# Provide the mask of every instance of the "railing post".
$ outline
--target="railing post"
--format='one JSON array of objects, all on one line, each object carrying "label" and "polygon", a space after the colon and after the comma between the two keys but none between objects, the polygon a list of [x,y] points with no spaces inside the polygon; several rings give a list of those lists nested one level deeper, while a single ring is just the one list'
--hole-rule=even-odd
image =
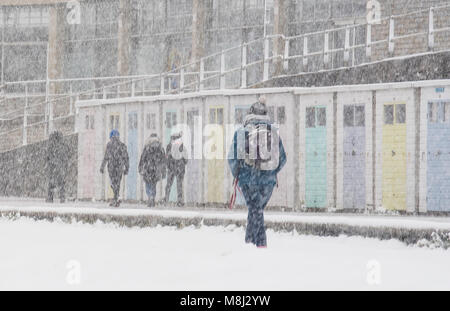
[{"label": "railing post", "polygon": [[247,86],[247,44],[244,43],[242,46],[242,55],[241,74],[241,88],[246,88]]},{"label": "railing post", "polygon": [[[78,133],[80,129],[80,122],[79,117],[75,117],[75,127],[74,129],[75,133]],[[78,93],[75,97],[75,105],[79,100],[80,98]],[[77,107],[75,110],[75,114],[77,115],[79,114],[79,110]],[[104,88],[103,89],[104,91]]]},{"label": "railing post", "polygon": [[286,73],[289,69],[289,49],[290,41],[289,39],[285,39],[284,54],[284,70]]},{"label": "railing post", "polygon": [[371,52],[371,45],[372,47],[371,39],[372,35],[371,34],[372,27],[371,24],[368,23],[367,25],[366,38],[366,58],[370,60],[371,58],[372,53]]},{"label": "railing post", "polygon": [[395,22],[393,18],[391,16],[390,20],[389,33],[389,52],[392,56],[394,54],[395,44],[394,40],[395,36]]},{"label": "railing post", "polygon": [[132,78],[131,83],[131,97],[135,97],[135,82]]},{"label": "railing post", "polygon": [[201,58],[200,63],[199,81],[199,91],[203,91],[204,87],[204,58]]},{"label": "railing post", "polygon": [[73,115],[73,90],[71,82],[69,85],[69,114],[72,115]]},{"label": "railing post", "polygon": [[220,89],[224,90],[226,86],[225,71],[225,54],[222,50],[221,54],[220,69]]},{"label": "railing post", "polygon": [[429,13],[429,22],[428,41],[428,47],[431,52],[434,48],[434,10],[431,6],[430,8]]},{"label": "railing post", "polygon": [[308,37],[305,36],[304,38],[303,51],[303,71],[306,71],[306,69],[308,65]]},{"label": "railing post", "polygon": [[350,28],[346,28],[345,34],[345,38],[344,55],[344,62],[348,65],[350,58]]},{"label": "railing post", "polygon": [[46,93],[45,97],[46,103],[49,99],[50,93],[49,95],[50,89],[50,81],[47,77],[46,84]]},{"label": "railing post", "polygon": [[49,113],[48,130],[49,133],[52,133],[54,128],[53,119],[54,121],[53,105],[51,101],[52,100],[49,100],[48,105]]},{"label": "railing post", "polygon": [[185,70],[186,69],[182,68],[180,70],[180,84],[179,89],[180,93],[183,93],[185,84]]},{"label": "railing post", "polygon": [[160,79],[160,95],[164,95],[165,93],[165,82],[164,75],[161,74]]},{"label": "railing post", "polygon": [[45,105],[46,105],[44,110],[45,128],[45,136],[48,137],[49,135],[49,95],[50,83],[48,77],[48,75],[46,81]]},{"label": "railing post", "polygon": [[107,91],[105,86],[103,86],[103,100],[106,100],[107,98]]},{"label": "railing post", "polygon": [[27,145],[27,132],[28,122],[27,117],[28,99],[28,86],[29,85],[25,84],[25,103],[23,117],[23,140],[22,142],[23,146]]},{"label": "railing post", "polygon": [[263,70],[263,81],[268,81],[269,79],[269,40],[270,39],[266,38],[264,40],[264,58],[263,65],[264,63]]},{"label": "railing post", "polygon": [[351,65],[352,67],[355,66],[356,57],[355,53],[356,39],[356,26],[354,26],[353,29],[353,39],[351,45],[351,54],[352,58],[351,61]]},{"label": "railing post", "polygon": [[329,63],[329,33],[327,32],[325,32],[324,37],[324,69]]}]

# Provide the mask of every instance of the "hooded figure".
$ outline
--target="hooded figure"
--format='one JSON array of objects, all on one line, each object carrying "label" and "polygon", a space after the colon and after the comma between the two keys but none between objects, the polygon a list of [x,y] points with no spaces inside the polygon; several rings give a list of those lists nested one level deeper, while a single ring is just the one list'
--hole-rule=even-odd
[{"label": "hooded figure", "polygon": [[180,207],[183,203],[183,182],[185,171],[185,167],[187,163],[187,158],[186,151],[183,145],[182,137],[182,133],[178,133],[171,136],[171,140],[167,146],[166,150],[167,158],[167,168],[168,172],[167,181],[165,192],[165,202],[168,202],[171,189],[175,176],[177,180],[177,203]]},{"label": "hooded figure", "polygon": [[111,187],[113,191],[114,195],[114,199],[110,206],[119,207],[120,203],[119,199],[120,185],[123,175],[127,175],[129,170],[129,158],[126,145],[120,141],[120,133],[116,130],[112,130],[110,134],[110,140],[107,145],[103,161],[100,169],[100,173],[104,174],[104,170],[106,163],[108,166],[108,171],[111,182]]},{"label": "hooded figure", "polygon": [[139,164],[139,173],[142,175],[146,185],[146,191],[148,198],[148,207],[152,207],[155,206],[156,187],[157,182],[166,176],[166,172],[165,153],[163,148],[156,134],[151,134],[142,153]]},{"label": "hooded figure", "polygon": [[54,190],[58,187],[59,189],[59,194],[61,203],[65,203],[65,177],[67,173],[68,168],[68,164],[69,148],[64,142],[62,133],[58,131],[51,133],[49,139],[46,157],[46,164],[49,183],[48,184],[48,191],[47,202],[53,203]]},{"label": "hooded figure", "polygon": [[[277,184],[277,175],[286,163],[286,156],[282,141],[275,126],[271,124],[264,98],[260,98],[260,100],[251,106],[249,113],[245,118],[243,127],[237,130],[234,135],[233,142],[228,158],[229,165],[233,176],[236,179],[245,199],[248,209],[248,216],[245,240],[248,243],[252,243],[259,247],[267,247],[267,242],[264,224],[264,218],[263,211],[270,199],[275,185]],[[270,152],[270,161],[263,160],[255,154],[264,146],[267,150],[269,144],[271,147]],[[252,135],[261,140],[256,143],[255,151],[252,158],[251,144]],[[272,133],[265,139],[261,139],[262,134],[269,135],[268,132]],[[254,131],[258,135],[253,135]]]}]

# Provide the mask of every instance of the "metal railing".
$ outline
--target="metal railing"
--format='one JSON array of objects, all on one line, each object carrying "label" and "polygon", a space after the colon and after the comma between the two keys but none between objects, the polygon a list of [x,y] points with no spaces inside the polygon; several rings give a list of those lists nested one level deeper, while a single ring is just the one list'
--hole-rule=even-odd
[{"label": "metal railing", "polygon": [[[60,123],[72,118],[73,127],[70,131],[75,131],[74,120],[75,113],[74,104],[78,100],[101,99],[105,100],[113,98],[178,94],[189,92],[200,92],[205,90],[254,87],[275,77],[292,74],[298,74],[364,65],[400,56],[408,56],[445,50],[450,50],[450,4],[384,18],[372,23],[357,24],[294,36],[272,35],[241,44],[204,57],[199,60],[160,74],[140,76],[48,80],[6,83],[3,87],[4,98],[0,100],[0,104],[15,101],[19,107],[1,115],[0,120],[19,123],[16,127],[0,133],[0,137],[14,133],[22,132],[21,144],[28,144],[28,130],[33,127],[42,127],[44,138]],[[408,42],[415,40],[414,47],[408,47]]]}]

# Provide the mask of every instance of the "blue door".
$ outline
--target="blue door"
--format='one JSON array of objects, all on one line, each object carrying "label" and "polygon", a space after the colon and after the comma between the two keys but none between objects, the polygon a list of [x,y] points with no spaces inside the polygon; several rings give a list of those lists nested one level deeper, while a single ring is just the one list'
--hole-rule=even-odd
[{"label": "blue door", "polygon": [[138,172],[137,168],[138,154],[138,139],[137,126],[138,128],[137,112],[130,112],[128,115],[128,143],[127,147],[129,156],[130,165],[129,172],[127,178],[127,200],[137,200],[137,176]]},{"label": "blue door", "polygon": [[450,101],[435,101],[428,103],[428,122],[427,145],[428,152],[427,163],[427,211],[450,211]]},{"label": "blue door", "polygon": [[343,148],[344,152],[343,161],[343,200],[344,208],[357,209],[365,208],[365,107],[362,105],[344,105],[344,131]]}]

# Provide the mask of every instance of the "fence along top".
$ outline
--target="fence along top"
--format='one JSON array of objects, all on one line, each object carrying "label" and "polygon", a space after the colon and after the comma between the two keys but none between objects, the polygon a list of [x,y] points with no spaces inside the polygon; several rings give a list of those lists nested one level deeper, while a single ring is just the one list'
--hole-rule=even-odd
[{"label": "fence along top", "polygon": [[[265,52],[263,59],[247,64],[241,66],[227,71],[202,72],[202,66],[205,60],[224,54],[237,49],[242,49],[256,43],[266,41],[272,39],[281,39],[287,42],[301,38],[305,38],[316,35],[327,34],[333,32],[351,29],[356,27],[368,26],[372,24],[367,22],[358,24],[351,25],[293,36],[288,37],[280,34],[271,35],[253,40],[209,55],[160,74],[156,74],[140,76],[128,76],[62,79],[33,81],[13,82],[8,82],[0,87],[0,95],[2,90],[6,90],[8,85],[14,85],[40,83],[58,83],[82,81],[123,80],[127,80],[88,90],[71,94],[60,95],[46,100],[42,102],[24,107],[27,109],[52,103],[60,100],[72,98],[78,98],[85,95],[90,95],[94,96],[108,89],[117,88],[128,85],[132,85],[132,90],[137,83],[159,78],[162,82],[166,77],[188,75],[199,75],[199,81],[184,85],[180,85],[175,89],[169,90],[169,93],[178,93],[187,89],[187,86],[200,85],[194,91],[201,90],[201,85],[206,81],[220,77],[228,73],[236,71],[240,69],[244,70],[248,67],[254,65],[267,62],[274,59],[288,60],[296,57],[285,55],[278,55],[270,57]],[[450,4],[448,4],[396,15],[379,19],[378,21],[385,21],[408,16],[429,12],[440,9],[450,8]],[[5,117],[14,113],[23,112],[25,109],[19,109],[0,115],[0,117]],[[166,94],[165,87],[161,81],[161,87],[160,94]],[[200,71],[193,71],[183,72],[187,69],[200,67]],[[306,57],[318,54],[320,52],[316,52],[304,55],[300,57]],[[216,74],[209,77],[204,77],[205,74]],[[265,73],[262,80],[264,82],[267,78]],[[414,35],[424,35],[420,31]],[[338,50],[327,50],[328,53]],[[371,42],[370,46],[378,42]],[[435,33],[439,29],[434,29]],[[356,48],[351,45],[350,48]],[[396,38],[390,37],[391,40]]]}]

